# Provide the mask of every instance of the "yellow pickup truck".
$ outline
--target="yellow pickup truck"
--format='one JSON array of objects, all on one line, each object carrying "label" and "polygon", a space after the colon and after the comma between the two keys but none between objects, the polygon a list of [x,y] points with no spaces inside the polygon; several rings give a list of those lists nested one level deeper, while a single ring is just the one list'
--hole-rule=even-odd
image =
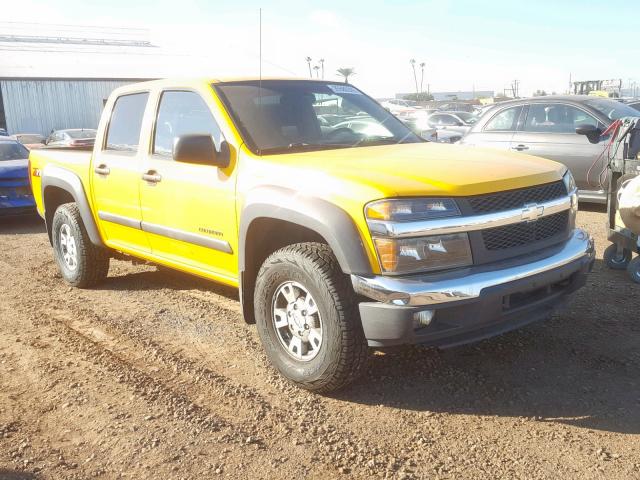
[{"label": "yellow pickup truck", "polygon": [[577,208],[576,186],[569,171],[558,163],[520,154],[425,142],[370,97],[350,84],[315,80],[264,79],[149,81],[115,89],[103,110],[93,152],[46,149],[31,152],[29,172],[38,210],[44,219],[61,275],[69,284],[86,289],[107,278],[110,256],[126,254],[239,288],[244,318],[256,326],[270,361],[289,380],[304,388],[325,393],[352,382],[366,362],[368,348],[414,343],[445,347],[485,338],[545,317],[571,292],[582,286],[595,258],[592,237],[574,225]]}]

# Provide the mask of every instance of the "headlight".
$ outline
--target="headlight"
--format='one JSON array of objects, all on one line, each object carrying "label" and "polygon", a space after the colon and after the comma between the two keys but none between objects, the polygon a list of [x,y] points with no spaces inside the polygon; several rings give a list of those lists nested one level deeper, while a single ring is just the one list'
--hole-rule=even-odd
[{"label": "headlight", "polygon": [[405,199],[392,199],[376,201],[368,204],[365,209],[365,214],[368,220],[376,220],[402,222],[426,220],[461,215],[458,207],[453,199],[432,198],[409,198]]},{"label": "headlight", "polygon": [[465,232],[456,234],[396,239],[374,237],[374,241],[383,272],[393,274],[403,274],[446,269],[472,265],[472,256],[468,236]]},{"label": "headlight", "polygon": [[567,171],[563,177],[563,181],[567,190],[567,192],[569,195],[573,194],[577,187],[576,184],[575,180],[572,174],[568,169]]}]

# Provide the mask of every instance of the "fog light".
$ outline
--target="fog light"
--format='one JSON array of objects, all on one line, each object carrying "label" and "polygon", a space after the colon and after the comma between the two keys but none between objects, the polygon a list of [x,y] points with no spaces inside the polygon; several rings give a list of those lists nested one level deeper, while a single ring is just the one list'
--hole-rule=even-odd
[{"label": "fog light", "polygon": [[430,325],[435,314],[435,311],[431,310],[425,310],[417,312],[413,315],[414,322],[417,328],[425,327]]}]

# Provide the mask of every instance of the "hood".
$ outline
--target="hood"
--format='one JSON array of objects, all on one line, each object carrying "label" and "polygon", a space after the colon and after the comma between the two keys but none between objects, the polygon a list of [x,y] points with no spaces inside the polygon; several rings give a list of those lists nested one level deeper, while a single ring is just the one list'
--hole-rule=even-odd
[{"label": "hood", "polygon": [[518,153],[457,145],[440,144],[429,142],[339,149],[262,157],[265,161],[272,161],[280,167],[297,170],[297,172],[286,172],[286,177],[295,178],[299,188],[307,177],[315,189],[338,183],[344,188],[349,188],[345,183],[356,184],[378,198],[400,196],[468,196],[527,187],[560,180],[566,169],[563,165],[552,161]]},{"label": "hood", "polygon": [[21,178],[28,179],[28,159],[20,159],[18,160],[0,161],[0,179],[10,179]]}]

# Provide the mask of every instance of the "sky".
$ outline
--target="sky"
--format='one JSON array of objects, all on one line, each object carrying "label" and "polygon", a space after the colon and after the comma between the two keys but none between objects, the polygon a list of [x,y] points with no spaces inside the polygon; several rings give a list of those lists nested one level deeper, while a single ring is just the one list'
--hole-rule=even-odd
[{"label": "sky", "polygon": [[[521,94],[527,95],[538,89],[561,93],[568,91],[570,75],[575,80],[621,78],[626,86],[632,79],[640,84],[640,65],[637,54],[640,44],[640,22],[635,1],[549,0],[528,1],[414,0],[379,1],[353,0],[298,1],[136,0],[4,0],[2,22],[29,22],[142,28],[153,43],[169,54],[181,56],[183,61],[175,66],[175,75],[189,74],[193,67],[210,72],[210,76],[254,76],[259,72],[259,9],[262,9],[262,71],[265,76],[310,76],[305,57],[311,57],[315,66],[320,58],[324,59],[325,79],[340,80],[335,72],[338,67],[353,67],[357,73],[349,80],[374,97],[389,97],[399,92],[416,91],[410,59],[425,63],[424,90],[438,91],[503,90],[515,79],[519,79]],[[30,26],[32,35],[45,26]]]}]

